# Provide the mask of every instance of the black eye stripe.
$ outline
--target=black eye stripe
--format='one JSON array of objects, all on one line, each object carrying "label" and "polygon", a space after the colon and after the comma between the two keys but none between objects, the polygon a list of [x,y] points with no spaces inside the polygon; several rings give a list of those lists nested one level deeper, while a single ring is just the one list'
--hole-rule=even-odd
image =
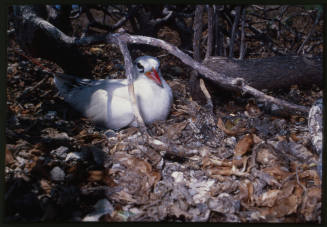
[{"label": "black eye stripe", "polygon": [[144,69],[143,65],[139,63],[137,63],[137,67],[140,69]]}]

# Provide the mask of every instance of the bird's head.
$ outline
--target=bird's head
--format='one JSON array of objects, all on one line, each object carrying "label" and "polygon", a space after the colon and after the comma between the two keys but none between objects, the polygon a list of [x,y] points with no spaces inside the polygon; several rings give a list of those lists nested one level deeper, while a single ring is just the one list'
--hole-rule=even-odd
[{"label": "bird's head", "polygon": [[162,82],[159,69],[160,63],[158,59],[154,57],[150,56],[141,56],[136,59],[134,65],[137,74],[137,78],[140,75],[144,75],[148,78],[152,80],[158,85],[162,87]]}]

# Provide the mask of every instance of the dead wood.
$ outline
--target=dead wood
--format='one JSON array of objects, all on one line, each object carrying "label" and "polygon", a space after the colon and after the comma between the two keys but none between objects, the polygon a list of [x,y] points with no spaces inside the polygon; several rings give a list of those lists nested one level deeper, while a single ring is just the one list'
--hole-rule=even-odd
[{"label": "dead wood", "polygon": [[279,89],[288,88],[292,85],[295,84],[303,86],[310,86],[314,84],[322,87],[323,78],[322,63],[322,57],[316,57],[310,58],[303,56],[277,56],[269,58],[239,60],[222,57],[212,57],[205,60],[204,64],[214,71],[219,72],[233,78],[239,77],[244,79],[248,85],[258,89]]},{"label": "dead wood", "polygon": [[56,27],[47,21],[46,20],[47,13],[45,5],[40,5],[38,6],[14,6],[15,18],[14,22],[15,24],[16,40],[24,51],[35,57],[39,57],[56,62],[66,73],[87,77],[90,73],[95,62],[90,56],[83,54],[75,44],[78,43],[76,38],[68,36]]}]

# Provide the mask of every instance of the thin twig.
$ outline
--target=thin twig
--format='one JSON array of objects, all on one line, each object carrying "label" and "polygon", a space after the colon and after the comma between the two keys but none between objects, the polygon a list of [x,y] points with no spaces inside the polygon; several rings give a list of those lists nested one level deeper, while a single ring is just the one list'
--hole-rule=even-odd
[{"label": "thin twig", "polygon": [[306,42],[308,41],[314,30],[319,21],[321,14],[321,13],[322,12],[318,11],[315,21],[309,33],[299,48],[297,52],[298,56],[302,50],[303,49]]},{"label": "thin twig", "polygon": [[207,59],[211,56],[213,47],[213,7],[209,5],[207,5],[208,13],[208,30],[207,47],[205,59]]},{"label": "thin twig", "polygon": [[245,24],[245,19],[246,7],[244,7],[242,11],[241,22],[241,37],[240,52],[239,59],[242,60],[244,59],[245,53],[246,51],[245,36],[244,28]]},{"label": "thin twig", "polygon": [[213,106],[212,99],[210,94],[206,87],[204,82],[202,78],[200,78],[200,87],[206,98],[207,102],[207,104],[206,104],[209,108],[212,113]]},{"label": "thin twig", "polygon": [[237,6],[236,9],[236,13],[232,28],[231,35],[230,43],[229,48],[229,56],[231,59],[234,55],[233,50],[234,44],[236,33],[236,28],[238,25],[239,24],[240,12],[241,7],[239,6]]}]

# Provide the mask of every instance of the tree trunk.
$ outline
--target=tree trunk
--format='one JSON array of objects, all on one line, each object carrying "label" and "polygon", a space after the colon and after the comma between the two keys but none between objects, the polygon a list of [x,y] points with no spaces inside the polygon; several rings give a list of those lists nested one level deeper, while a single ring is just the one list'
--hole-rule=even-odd
[{"label": "tree trunk", "polygon": [[300,86],[310,86],[315,84],[321,87],[323,86],[323,81],[322,58],[318,57],[308,58],[304,56],[275,56],[275,57],[256,59],[239,60],[233,59],[229,59],[225,57],[211,57],[205,60],[203,63],[213,70],[221,73],[233,78],[241,77],[245,80],[247,84],[257,89],[282,89],[289,88],[291,85],[296,84]]},{"label": "tree trunk", "polygon": [[55,62],[63,69],[65,73],[84,77],[88,78],[95,63],[95,60],[89,56],[82,53],[76,45],[75,47],[74,38],[68,36],[50,23],[45,20],[47,12],[44,4],[39,6],[15,6],[15,22],[16,40],[20,46],[26,53],[30,54],[34,57],[40,57]]}]

